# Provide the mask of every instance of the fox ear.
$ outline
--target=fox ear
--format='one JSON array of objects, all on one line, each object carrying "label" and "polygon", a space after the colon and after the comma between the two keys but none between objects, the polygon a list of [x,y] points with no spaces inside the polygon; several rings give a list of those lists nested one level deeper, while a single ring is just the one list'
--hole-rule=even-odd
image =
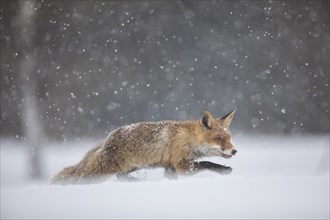
[{"label": "fox ear", "polygon": [[202,112],[200,119],[200,124],[201,126],[206,128],[208,129],[212,129],[213,121],[214,119],[210,112],[209,112],[205,110],[205,111]]},{"label": "fox ear", "polygon": [[227,114],[221,118],[221,120],[224,126],[228,128],[231,122],[235,112],[235,110],[230,111],[228,114]]}]

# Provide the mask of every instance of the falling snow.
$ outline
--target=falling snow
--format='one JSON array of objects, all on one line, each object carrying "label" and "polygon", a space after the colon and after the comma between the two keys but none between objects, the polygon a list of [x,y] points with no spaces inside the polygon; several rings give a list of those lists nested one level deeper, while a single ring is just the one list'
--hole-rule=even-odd
[{"label": "falling snow", "polygon": [[[42,218],[172,218],[286,218],[329,219],[329,38],[329,3],[325,1],[259,1],[26,1],[1,1],[1,67],[0,91],[1,96],[1,218]],[[234,159],[219,162],[230,164],[234,169],[233,175],[224,177],[208,173],[189,179],[152,181],[150,172],[144,171],[147,181],[140,183],[123,183],[113,180],[94,186],[66,187],[58,188],[47,185],[50,177],[64,167],[78,162],[90,147],[102,141],[110,132],[123,125],[128,132],[142,121],[178,120],[199,119],[200,114],[205,108],[218,118],[232,110],[237,109],[230,129],[238,154]],[[41,185],[32,186],[27,177],[39,178]],[[202,198],[202,203],[196,204],[196,198]]]},{"label": "falling snow", "polygon": [[[324,2],[308,2],[298,5],[293,2],[278,1],[254,2],[229,1],[164,3],[160,5],[155,2],[72,2],[42,2],[32,5],[28,2],[24,3],[5,2],[1,30],[2,54],[9,54],[1,59],[1,123],[6,129],[5,134],[23,136],[18,127],[21,119],[17,116],[24,101],[23,93],[24,85],[32,87],[38,103],[37,107],[44,122],[43,131],[51,136],[59,137],[63,135],[77,137],[91,132],[96,134],[132,122],[169,119],[180,120],[196,118],[204,108],[216,113],[219,117],[232,109],[237,109],[236,119],[232,126],[240,131],[294,134],[297,130],[293,122],[301,125],[298,132],[329,132],[329,126],[329,103],[329,31],[328,12]],[[27,4],[27,10],[33,7],[33,18],[24,29],[20,17],[21,5]],[[27,43],[23,44],[14,43],[16,38]],[[47,106],[53,106],[61,111],[49,110]],[[38,40],[34,40],[34,32],[38,33]],[[265,112],[262,116],[256,112]],[[56,117],[62,120],[52,120]]]}]

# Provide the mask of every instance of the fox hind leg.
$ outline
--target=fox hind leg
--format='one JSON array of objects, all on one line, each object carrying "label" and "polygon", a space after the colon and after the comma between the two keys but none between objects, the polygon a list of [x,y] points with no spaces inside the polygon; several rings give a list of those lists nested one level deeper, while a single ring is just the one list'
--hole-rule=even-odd
[{"label": "fox hind leg", "polygon": [[178,175],[174,167],[170,166],[166,166],[168,167],[165,167],[164,172],[164,177],[168,179],[177,179],[178,177]]},{"label": "fox hind leg", "polygon": [[119,173],[116,175],[117,179],[121,181],[136,182],[140,181],[140,179],[135,177],[130,174],[134,172],[139,169],[137,168],[132,168],[132,169],[126,172]]}]

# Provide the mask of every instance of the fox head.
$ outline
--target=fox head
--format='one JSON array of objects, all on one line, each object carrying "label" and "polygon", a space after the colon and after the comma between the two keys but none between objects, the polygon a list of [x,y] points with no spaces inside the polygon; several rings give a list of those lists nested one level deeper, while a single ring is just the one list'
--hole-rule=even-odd
[{"label": "fox head", "polygon": [[202,139],[203,143],[201,145],[203,149],[205,156],[221,156],[225,158],[230,158],[238,152],[234,147],[230,140],[231,136],[229,129],[229,126],[232,120],[235,110],[233,110],[221,118],[217,119],[213,118],[212,114],[207,111],[203,111],[200,117],[200,126],[202,130]]}]

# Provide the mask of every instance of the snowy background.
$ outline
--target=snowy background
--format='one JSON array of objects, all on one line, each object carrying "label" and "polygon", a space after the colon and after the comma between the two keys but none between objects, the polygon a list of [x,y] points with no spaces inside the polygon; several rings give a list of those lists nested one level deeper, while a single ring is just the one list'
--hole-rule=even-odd
[{"label": "snowy background", "polygon": [[[41,218],[228,218],[329,218],[329,50],[330,46],[329,19],[330,3],[325,1],[186,1],[1,1],[0,29],[1,37],[1,140],[1,219]],[[234,170],[230,176],[221,176],[208,172],[175,181],[163,179],[163,169],[137,171],[135,175],[145,180],[138,183],[124,183],[111,178],[106,183],[89,186],[77,186],[61,187],[48,185],[49,178],[66,166],[78,162],[89,148],[106,137],[108,133],[119,126],[141,121],[178,120],[197,119],[204,108],[219,117],[236,108],[236,114],[231,125],[232,139],[238,151],[237,156],[229,160],[214,158],[210,160],[231,166]]]}]

